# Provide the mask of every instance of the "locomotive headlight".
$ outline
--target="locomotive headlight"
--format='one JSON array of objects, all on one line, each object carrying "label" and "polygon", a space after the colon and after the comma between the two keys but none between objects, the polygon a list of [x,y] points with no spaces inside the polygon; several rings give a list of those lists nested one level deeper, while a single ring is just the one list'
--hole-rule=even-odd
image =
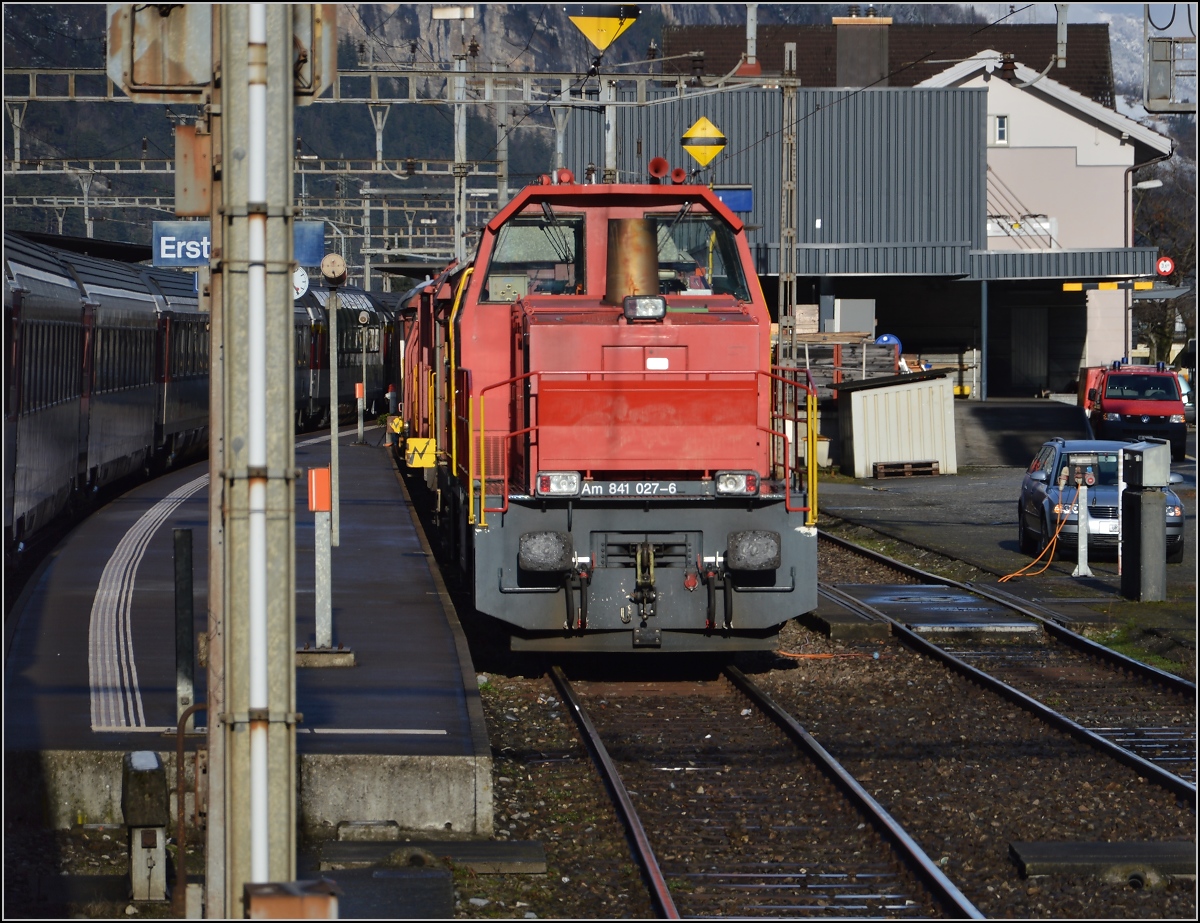
[{"label": "locomotive headlight", "polygon": [[536,491],[539,496],[574,496],[579,495],[581,480],[579,472],[538,472],[536,479]]},{"label": "locomotive headlight", "polygon": [[716,472],[715,480],[717,493],[723,495],[753,495],[758,493],[759,479],[757,473],[751,472]]},{"label": "locomotive headlight", "polygon": [[666,307],[665,299],[660,296],[646,296],[633,295],[624,297],[623,304],[624,317],[629,321],[642,320],[657,320],[665,317]]}]

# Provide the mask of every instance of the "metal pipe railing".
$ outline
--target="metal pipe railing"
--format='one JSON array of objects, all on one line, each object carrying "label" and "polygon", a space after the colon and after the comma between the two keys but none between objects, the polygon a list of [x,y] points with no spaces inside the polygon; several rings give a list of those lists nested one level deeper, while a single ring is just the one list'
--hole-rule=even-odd
[{"label": "metal pipe railing", "polygon": [[[448,405],[451,409],[451,413],[457,418],[456,395],[455,321],[461,306],[462,297],[467,283],[474,270],[472,265],[465,270],[458,284],[448,323],[448,332],[450,359],[450,393],[448,397]],[[451,471],[457,471],[457,419],[450,425],[451,451]]]},{"label": "metal pipe railing", "polygon": [[[742,370],[730,371],[713,370],[690,372],[656,372],[640,371],[607,371],[582,373],[585,381],[608,379],[636,374],[643,380],[670,375],[676,379],[682,374],[684,380],[712,380],[713,376],[752,375],[761,376],[782,389],[794,389],[805,393],[805,418],[808,453],[806,468],[806,493],[809,500],[805,506],[792,507],[790,500],[792,468],[791,459],[793,442],[786,432],[759,425],[755,427],[779,441],[782,446],[783,478],[785,485],[785,507],[788,512],[807,512],[806,523],[810,525],[816,522],[817,510],[816,504],[817,486],[815,455],[817,435],[816,416],[816,389],[809,373],[805,369],[805,381],[779,374],[759,370],[753,373]],[[511,377],[487,386],[478,394],[479,418],[478,445],[480,496],[479,526],[486,527],[486,512],[506,513],[508,509],[507,447],[511,438],[538,431],[537,424],[503,434],[503,505],[496,507],[487,507],[487,437],[485,395],[492,390],[553,373],[534,371]],[[776,407],[774,401],[769,411],[772,422],[788,422],[786,396],[781,396]],[[474,459],[470,458],[467,472],[471,512],[473,517],[475,498]],[[793,433],[798,432],[800,420],[797,402],[791,397]],[[473,434],[473,423],[470,419],[473,402],[468,403],[468,427]],[[562,375],[580,376],[580,372],[563,372]]]}]

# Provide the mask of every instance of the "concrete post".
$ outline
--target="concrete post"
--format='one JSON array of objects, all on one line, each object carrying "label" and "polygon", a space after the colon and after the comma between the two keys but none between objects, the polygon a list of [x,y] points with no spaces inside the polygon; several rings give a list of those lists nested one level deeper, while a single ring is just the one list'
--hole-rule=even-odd
[{"label": "concrete post", "polygon": [[211,267],[222,280],[224,417],[220,438],[225,461],[216,474],[224,500],[219,514],[223,522],[223,625],[224,661],[222,709],[209,709],[210,726],[219,726],[224,739],[224,907],[208,901],[209,916],[242,918],[244,884],[254,881],[290,881],[296,878],[295,635],[295,491],[293,401],[292,291],[293,121],[293,38],[291,6],[270,4],[219,5],[222,106],[221,197],[214,199],[213,225],[222,224],[223,244]]},{"label": "concrete post", "polygon": [[[194,702],[194,663],[195,659],[193,569],[193,554],[192,531],[188,529],[174,529],[175,612],[176,650],[177,721]],[[194,729],[194,719],[189,715],[185,729],[190,732]]]},{"label": "concrete post", "polygon": [[338,547],[340,543],[339,486],[339,451],[338,432],[339,428],[338,401],[338,368],[339,358],[337,320],[340,303],[338,291],[335,287],[330,294],[327,305],[327,312],[329,316],[329,380],[330,402],[331,459],[332,523],[331,542],[333,547]]},{"label": "concrete post", "polygon": [[331,543],[331,513],[327,511],[318,511],[314,513],[315,551],[315,600],[316,646],[320,649],[328,649],[332,647],[332,602]]}]

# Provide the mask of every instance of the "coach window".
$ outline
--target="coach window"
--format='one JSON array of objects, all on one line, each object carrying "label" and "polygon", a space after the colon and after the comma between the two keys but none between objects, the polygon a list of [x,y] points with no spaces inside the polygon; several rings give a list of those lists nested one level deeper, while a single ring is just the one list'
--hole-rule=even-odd
[{"label": "coach window", "polygon": [[582,215],[571,215],[548,207],[537,214],[514,218],[504,225],[499,232],[487,271],[483,295],[485,301],[509,303],[530,294],[559,295],[584,294],[586,290],[586,276],[584,270],[585,221]]}]

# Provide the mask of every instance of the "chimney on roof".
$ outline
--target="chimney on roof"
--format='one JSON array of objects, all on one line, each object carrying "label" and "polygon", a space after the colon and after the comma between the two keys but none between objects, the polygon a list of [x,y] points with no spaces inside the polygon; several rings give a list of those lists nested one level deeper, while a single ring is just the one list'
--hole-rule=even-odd
[{"label": "chimney on roof", "polygon": [[836,28],[837,46],[836,82],[839,87],[888,87],[888,28],[892,21],[891,17],[876,17],[873,5],[869,6],[867,17],[859,17],[857,5],[851,5],[849,17],[834,17],[832,21]]},{"label": "chimney on roof", "polygon": [[745,58],[737,72],[737,76],[760,76],[763,70],[757,59],[757,3],[747,3],[746,48]]}]

